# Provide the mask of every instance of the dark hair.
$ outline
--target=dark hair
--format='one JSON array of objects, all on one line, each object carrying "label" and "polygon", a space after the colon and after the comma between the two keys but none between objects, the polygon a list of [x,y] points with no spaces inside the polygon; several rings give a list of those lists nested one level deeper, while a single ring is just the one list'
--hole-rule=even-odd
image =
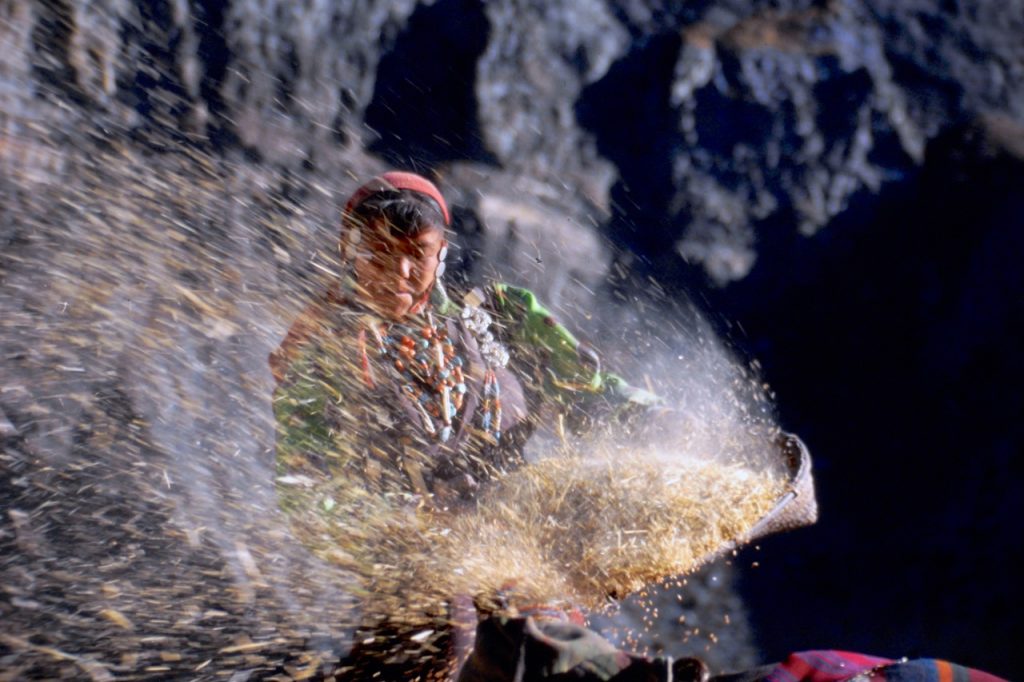
[{"label": "dark hair", "polygon": [[445,222],[441,210],[432,199],[419,192],[411,190],[385,190],[373,194],[358,204],[348,216],[352,223],[348,227],[361,228],[373,220],[381,219],[385,220],[393,236],[414,236],[429,227],[434,227],[445,231]]}]

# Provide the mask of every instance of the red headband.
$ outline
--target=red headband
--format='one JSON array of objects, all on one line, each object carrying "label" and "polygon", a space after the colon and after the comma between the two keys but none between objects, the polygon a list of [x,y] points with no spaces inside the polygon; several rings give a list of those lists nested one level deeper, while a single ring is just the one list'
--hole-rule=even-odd
[{"label": "red headband", "polygon": [[372,179],[357,189],[346,204],[345,211],[349,216],[364,201],[371,196],[384,191],[407,190],[413,191],[428,197],[435,201],[444,219],[445,226],[450,225],[450,215],[442,194],[432,182],[421,176],[414,173],[399,171],[389,171]]}]

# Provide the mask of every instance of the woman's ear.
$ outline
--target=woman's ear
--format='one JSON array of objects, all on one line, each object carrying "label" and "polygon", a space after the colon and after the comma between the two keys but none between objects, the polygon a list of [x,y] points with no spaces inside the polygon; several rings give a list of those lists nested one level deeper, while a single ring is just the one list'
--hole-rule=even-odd
[{"label": "woman's ear", "polygon": [[360,228],[353,226],[347,230],[342,240],[341,247],[341,255],[343,260],[351,262],[355,260],[358,252],[358,246],[362,237],[362,232]]}]

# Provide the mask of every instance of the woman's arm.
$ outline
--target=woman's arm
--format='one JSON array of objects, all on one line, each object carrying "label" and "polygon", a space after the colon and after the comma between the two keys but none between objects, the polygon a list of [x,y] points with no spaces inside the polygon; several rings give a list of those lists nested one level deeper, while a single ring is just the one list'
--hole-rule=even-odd
[{"label": "woman's arm", "polygon": [[578,408],[587,413],[603,413],[618,416],[631,412],[642,412],[647,408],[661,404],[661,399],[651,392],[632,386],[619,375],[603,369],[596,351],[588,344],[579,341],[569,329],[559,322],[530,290],[496,282],[489,287],[487,305],[495,313],[505,341],[520,351],[524,351],[531,356],[530,361],[538,365],[543,373],[543,391],[547,397],[569,409]]}]

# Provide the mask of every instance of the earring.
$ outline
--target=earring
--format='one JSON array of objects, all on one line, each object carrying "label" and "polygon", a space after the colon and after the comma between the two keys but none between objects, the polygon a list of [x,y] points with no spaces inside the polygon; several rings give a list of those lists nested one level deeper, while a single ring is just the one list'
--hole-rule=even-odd
[{"label": "earring", "polygon": [[448,249],[447,245],[441,248],[438,254],[438,265],[435,271],[435,279],[440,279],[446,271],[446,265],[445,260],[448,254]]}]

